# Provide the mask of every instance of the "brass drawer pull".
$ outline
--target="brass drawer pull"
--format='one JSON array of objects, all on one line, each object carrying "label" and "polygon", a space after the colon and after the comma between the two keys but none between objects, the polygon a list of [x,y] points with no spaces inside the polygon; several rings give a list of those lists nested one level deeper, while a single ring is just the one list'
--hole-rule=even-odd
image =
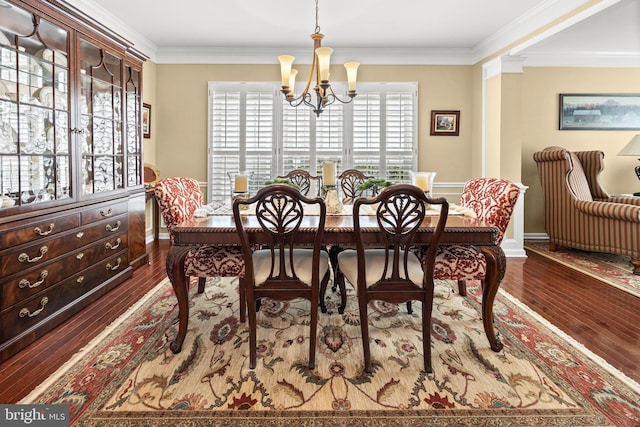
[{"label": "brass drawer pull", "polygon": [[21,253],[18,257],[18,261],[22,263],[24,262],[33,263],[38,261],[41,260],[48,250],[48,246],[42,246],[39,251],[40,255],[34,258],[33,259],[29,258],[29,255],[25,253]]},{"label": "brass drawer pull", "polygon": [[115,244],[108,242],[105,245],[106,249],[114,250],[118,248],[120,246],[121,242],[121,238],[117,238]]},{"label": "brass drawer pull", "polygon": [[84,256],[84,254],[85,253],[81,252],[77,254],[76,257],[77,260],[81,260]]},{"label": "brass drawer pull", "polygon": [[44,309],[48,302],[48,298],[47,297],[43,297],[40,302],[40,308],[32,312],[30,312],[30,310],[26,308],[22,308],[19,313],[19,316],[22,318],[28,316],[28,317],[32,317],[36,316],[41,313]]},{"label": "brass drawer pull", "polygon": [[85,277],[83,276],[79,276],[76,281],[78,284],[82,284],[84,281]]},{"label": "brass drawer pull", "polygon": [[110,225],[112,224],[107,224],[105,227],[106,230],[111,232],[115,232],[116,231],[120,228],[121,224],[121,222],[122,221],[118,220],[115,226]]},{"label": "brass drawer pull", "polygon": [[84,233],[85,232],[81,231],[77,233],[76,236],[79,240],[80,239],[84,236]]},{"label": "brass drawer pull", "polygon": [[117,264],[113,265],[111,263],[107,263],[106,266],[106,270],[110,270],[113,271],[118,270],[121,264],[121,258],[117,258]]},{"label": "brass drawer pull", "polygon": [[104,217],[109,217],[113,215],[112,207],[111,209],[110,207],[107,211],[103,211],[103,210],[100,211],[100,215]]},{"label": "brass drawer pull", "polygon": [[26,279],[23,279],[19,282],[18,287],[22,289],[26,287],[30,288],[35,288],[43,284],[45,280],[45,279],[48,275],[48,271],[47,270],[43,270],[40,275],[40,280],[33,283],[30,283],[30,281]]},{"label": "brass drawer pull", "polygon": [[43,230],[39,227],[36,227],[34,230],[35,233],[41,236],[46,236],[52,233],[55,226],[54,222],[49,225],[49,229],[46,231],[41,231]]}]

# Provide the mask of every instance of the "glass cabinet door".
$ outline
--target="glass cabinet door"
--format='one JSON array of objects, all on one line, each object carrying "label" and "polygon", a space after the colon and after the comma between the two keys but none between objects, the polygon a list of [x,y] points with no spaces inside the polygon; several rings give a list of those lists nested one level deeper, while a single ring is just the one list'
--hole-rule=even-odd
[{"label": "glass cabinet door", "polygon": [[82,194],[87,195],[123,189],[125,184],[124,179],[123,103],[122,99],[123,87],[123,59],[82,38],[80,45],[80,127],[78,131],[81,142],[81,164]]},{"label": "glass cabinet door", "polygon": [[16,6],[3,7],[0,16],[0,194],[2,201],[0,208],[28,205],[73,197],[72,186],[71,145],[69,131],[70,115],[69,111],[70,97],[69,66],[68,62],[70,34],[68,30]]},{"label": "glass cabinet door", "polygon": [[127,158],[127,186],[130,187],[142,184],[143,173],[142,169],[143,165],[142,148],[142,142],[141,112],[140,108],[142,100],[141,95],[142,78],[140,70],[127,65],[126,70],[127,77],[126,88],[126,136]]}]

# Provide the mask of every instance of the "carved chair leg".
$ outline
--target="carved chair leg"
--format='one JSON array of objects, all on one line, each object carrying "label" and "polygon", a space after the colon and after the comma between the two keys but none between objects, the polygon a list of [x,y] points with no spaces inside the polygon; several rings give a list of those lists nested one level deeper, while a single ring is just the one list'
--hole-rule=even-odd
[{"label": "carved chair leg", "polygon": [[205,288],[206,282],[206,278],[204,277],[199,277],[198,280],[198,288],[197,292],[201,294],[203,293]]},{"label": "carved chair leg", "polygon": [[633,274],[638,275],[640,275],[640,259],[631,259],[631,263],[633,266]]},{"label": "carved chair leg", "polygon": [[549,245],[549,251],[554,252],[558,250],[558,245],[554,242],[550,242]]},{"label": "carved chair leg", "polygon": [[458,284],[459,294],[462,296],[466,296],[467,294],[466,280],[462,279],[460,279],[459,281],[458,279]]},{"label": "carved chair leg", "polygon": [[247,305],[246,300],[246,291],[244,277],[239,277],[238,286],[239,297],[240,309],[240,322],[245,324],[246,320]]},{"label": "carved chair leg", "polygon": [[337,258],[338,254],[345,249],[340,247],[334,245],[334,246],[329,247],[328,252],[331,265],[333,272],[333,276],[334,278],[332,286],[332,291],[335,292],[338,286],[337,280],[338,268],[338,263]]}]

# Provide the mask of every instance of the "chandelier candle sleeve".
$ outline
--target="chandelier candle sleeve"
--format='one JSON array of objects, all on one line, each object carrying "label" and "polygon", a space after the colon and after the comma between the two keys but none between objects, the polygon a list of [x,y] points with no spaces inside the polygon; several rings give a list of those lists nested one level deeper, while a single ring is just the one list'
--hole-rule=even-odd
[{"label": "chandelier candle sleeve", "polygon": [[336,185],[336,166],[334,162],[324,162],[323,167],[323,180],[325,186]]}]

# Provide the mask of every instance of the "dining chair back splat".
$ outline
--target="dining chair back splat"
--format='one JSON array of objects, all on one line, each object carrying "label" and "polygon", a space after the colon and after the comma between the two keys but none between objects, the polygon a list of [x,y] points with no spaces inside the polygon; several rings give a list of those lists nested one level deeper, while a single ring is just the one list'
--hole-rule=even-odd
[{"label": "dining chair back splat", "polygon": [[[171,245],[174,241],[174,227],[193,217],[195,211],[202,206],[203,197],[198,180],[187,177],[172,177],[159,180],[154,187],[154,194],[162,217],[170,237]],[[185,260],[185,276],[190,277],[198,277],[198,292],[203,294],[207,277],[239,277],[239,287],[241,291],[244,272],[244,259],[240,246],[223,246],[201,245],[190,250],[187,254]],[[246,308],[244,298],[240,292],[240,320],[244,323]]]},{"label": "dining chair back splat", "polygon": [[[253,197],[246,199],[236,199],[233,204],[233,215],[240,238],[245,261],[245,289],[248,308],[250,359],[250,369],[256,368],[257,324],[256,301],[263,298],[285,301],[300,298],[309,299],[310,306],[309,368],[315,368],[315,352],[317,327],[320,281],[326,285],[330,277],[328,254],[321,250],[326,216],[326,208],[323,198],[308,198],[295,188],[285,184],[272,184],[264,187]],[[255,249],[250,241],[241,212],[241,205],[255,205],[255,215],[268,242],[260,249]],[[305,214],[303,205],[318,205],[320,216],[313,215],[318,220],[317,227],[308,228],[314,232],[312,247],[296,244],[296,234],[302,231]]]},{"label": "dining chair back splat", "polygon": [[308,171],[301,169],[295,169],[282,176],[278,176],[277,178],[288,179],[291,183],[295,184],[303,195],[308,196],[312,188],[315,190],[315,197],[319,197],[321,195],[322,179],[320,176],[313,176]]},{"label": "dining chair back splat", "polygon": [[[493,178],[478,178],[468,181],[464,186],[460,201],[461,206],[472,210],[477,218],[497,228],[497,245],[501,243],[507,228],[521,189],[515,184],[505,179]],[[486,274],[486,261],[484,255],[474,246],[449,245],[440,247],[437,255],[434,276],[436,280],[457,280],[460,295],[466,296],[466,280],[480,280],[483,287]]]},{"label": "dining chair back splat", "polygon": [[363,191],[357,188],[368,179],[375,177],[366,175],[361,171],[357,169],[346,169],[339,176],[340,187],[342,191],[343,203],[350,204],[358,197],[362,196]]},{"label": "dining chair back splat", "polygon": [[[338,254],[338,268],[337,281],[344,296],[345,290],[345,279],[355,285],[357,291],[363,342],[365,369],[367,373],[372,373],[372,364],[369,341],[368,305],[371,301],[380,300],[397,304],[415,300],[422,302],[422,332],[424,368],[427,372],[431,372],[431,348],[430,339],[432,307],[434,290],[433,274],[436,254],[448,215],[448,202],[443,198],[431,199],[418,187],[408,184],[398,184],[383,189],[379,195],[372,198],[356,198],[353,207],[354,231],[356,238],[356,250],[348,249]],[[360,225],[360,210],[363,205],[377,205],[376,216],[380,231],[384,237],[384,248],[367,249],[363,243]],[[440,214],[431,221],[434,230],[423,261],[411,250],[415,242],[415,236],[422,225],[426,215],[426,204],[440,205]]]}]

